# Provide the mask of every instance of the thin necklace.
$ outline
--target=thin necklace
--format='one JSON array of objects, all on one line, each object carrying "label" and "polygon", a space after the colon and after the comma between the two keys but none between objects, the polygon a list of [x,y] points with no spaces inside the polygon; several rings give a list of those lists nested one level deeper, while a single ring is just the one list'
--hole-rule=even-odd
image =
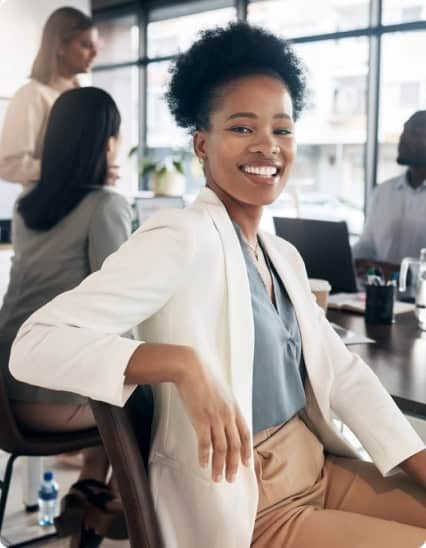
[{"label": "thin necklace", "polygon": [[259,261],[259,241],[256,237],[256,244],[257,245],[253,246],[248,242],[244,236],[243,235],[243,240],[253,253],[256,260],[257,261]]},{"label": "thin necklace", "polygon": [[266,290],[273,300],[273,292],[272,279],[269,264],[264,253],[262,248],[259,243],[258,238],[256,241],[256,246],[251,246],[243,236],[244,242],[253,254],[255,259],[255,267]]}]

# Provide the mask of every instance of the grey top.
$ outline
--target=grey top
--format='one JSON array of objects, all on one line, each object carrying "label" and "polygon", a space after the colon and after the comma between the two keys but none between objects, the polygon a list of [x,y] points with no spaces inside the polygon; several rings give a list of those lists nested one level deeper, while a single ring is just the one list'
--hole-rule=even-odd
[{"label": "grey top", "polygon": [[23,401],[40,401],[54,403],[75,403],[85,401],[81,397],[67,393],[47,390],[15,381],[8,372],[7,365],[10,347],[21,324],[35,311],[59,294],[76,286],[88,275],[100,268],[105,258],[117,249],[130,236],[131,218],[131,210],[125,197],[112,189],[101,187],[86,196],[75,209],[49,231],[35,231],[27,228],[20,214],[15,211],[12,223],[13,230],[12,235],[14,254],[11,267],[9,284],[0,313],[0,366],[8,384],[9,396],[13,399]]},{"label": "grey top", "polygon": [[242,238],[239,226],[234,223],[242,248],[246,264],[251,294],[255,334],[253,380],[253,433],[287,422],[303,408],[306,402],[304,387],[305,374],[301,350],[301,337],[293,306],[281,280],[263,249],[271,273],[276,306],[276,309],[272,303],[262,279],[253,261],[247,245]]},{"label": "grey top", "polygon": [[352,249],[355,257],[399,264],[404,257],[411,257],[418,258],[420,249],[426,246],[426,180],[416,190],[407,183],[407,174],[405,173],[377,186],[368,212],[363,232],[359,240]]}]

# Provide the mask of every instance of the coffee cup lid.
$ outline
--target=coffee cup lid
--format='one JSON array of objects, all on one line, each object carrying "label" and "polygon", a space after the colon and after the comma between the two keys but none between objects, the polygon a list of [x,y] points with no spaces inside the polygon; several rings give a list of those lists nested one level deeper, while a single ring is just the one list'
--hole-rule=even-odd
[{"label": "coffee cup lid", "polygon": [[329,282],[327,280],[323,279],[318,279],[310,278],[309,281],[311,291],[329,291],[331,290],[331,286]]}]

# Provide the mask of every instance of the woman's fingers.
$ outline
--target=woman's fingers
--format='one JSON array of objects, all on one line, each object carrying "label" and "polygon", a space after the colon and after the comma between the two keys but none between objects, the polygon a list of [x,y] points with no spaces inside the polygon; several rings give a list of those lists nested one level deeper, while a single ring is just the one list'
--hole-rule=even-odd
[{"label": "woman's fingers", "polygon": [[218,482],[222,480],[225,463],[226,463],[228,450],[229,450],[227,440],[225,433],[223,424],[219,422],[219,424],[212,427],[212,443],[213,447],[212,462],[212,477],[213,481]]},{"label": "woman's fingers", "polygon": [[228,482],[234,481],[241,461],[247,467],[251,454],[251,446],[250,433],[240,412],[236,405],[234,412],[227,412],[223,420],[219,420],[211,429],[212,452],[212,479],[217,482],[222,480],[224,474]]},{"label": "woman's fingers", "polygon": [[205,367],[194,353],[192,367],[186,367],[185,372],[176,383],[181,398],[197,434],[199,463],[203,467],[207,467],[211,456],[212,474],[213,481],[220,482],[225,474],[227,481],[234,481],[240,461],[247,466],[251,453],[251,439],[249,430],[234,398],[227,388],[217,381]]},{"label": "woman's fingers", "polygon": [[236,426],[238,430],[241,444],[240,452],[241,458],[242,463],[248,467],[251,456],[252,450],[251,443],[252,445],[251,439],[250,432],[244,419],[239,409],[237,407],[236,412]]},{"label": "woman's fingers", "polygon": [[241,444],[240,435],[234,419],[226,428],[226,433],[228,448],[226,463],[226,480],[229,482],[233,482],[236,476],[240,462],[241,453]]},{"label": "woman's fingers", "polygon": [[198,444],[199,460],[201,467],[206,467],[208,466],[211,448],[212,443],[211,436],[211,431],[210,427],[206,426],[198,431]]}]

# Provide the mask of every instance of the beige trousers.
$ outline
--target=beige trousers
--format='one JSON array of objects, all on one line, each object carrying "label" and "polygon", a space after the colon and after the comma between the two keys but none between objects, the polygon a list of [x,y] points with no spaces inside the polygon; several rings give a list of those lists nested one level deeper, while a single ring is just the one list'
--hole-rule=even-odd
[{"label": "beige trousers", "polygon": [[354,459],[325,456],[320,442],[299,418],[295,417],[283,426],[265,430],[255,435],[254,444],[255,466],[259,489],[259,505],[252,542],[252,548],[419,548],[426,540],[426,491],[401,473],[384,479],[373,464]]}]

